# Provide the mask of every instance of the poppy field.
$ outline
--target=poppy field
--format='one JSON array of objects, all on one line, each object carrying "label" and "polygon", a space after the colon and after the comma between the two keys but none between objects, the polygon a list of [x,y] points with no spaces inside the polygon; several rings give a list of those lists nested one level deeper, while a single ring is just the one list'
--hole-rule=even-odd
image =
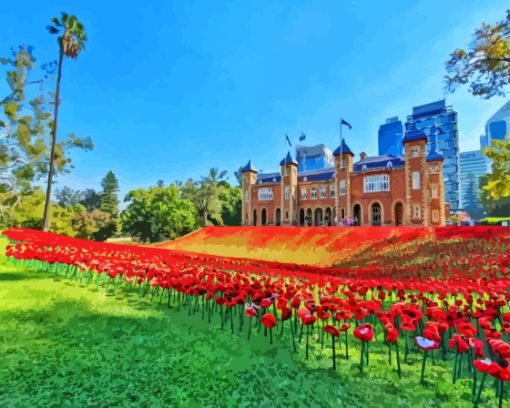
[{"label": "poppy field", "polygon": [[[357,389],[358,393],[373,393],[382,377],[386,387],[427,393],[427,406],[504,406],[510,404],[510,392],[507,386],[510,379],[510,234],[508,229],[493,227],[450,227],[433,230],[415,228],[372,243],[351,257],[347,257],[335,266],[324,267],[209,255],[151,247],[136,247],[87,241],[26,229],[10,229],[3,233],[10,241],[5,253],[11,263],[20,270],[44,274],[51,273],[56,279],[74,282],[91,290],[100,290],[115,296],[131,296],[141,303],[171,310],[182,319],[215,328],[221,338],[244,343],[248,349],[254,342],[263,342],[267,350],[286,352],[304,365],[329,372],[328,379],[351,385],[363,383],[372,390]],[[384,406],[407,406],[405,401],[397,400]],[[324,400],[324,406],[335,406]]]}]

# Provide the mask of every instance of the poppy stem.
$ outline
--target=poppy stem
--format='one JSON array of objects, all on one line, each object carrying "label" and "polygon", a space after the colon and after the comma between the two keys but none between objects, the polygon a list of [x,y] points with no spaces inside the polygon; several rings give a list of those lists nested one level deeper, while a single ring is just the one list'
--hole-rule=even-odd
[{"label": "poppy stem", "polygon": [[290,322],[290,326],[292,338],[293,348],[294,352],[298,351],[297,350],[295,342],[294,328],[291,320]]},{"label": "poppy stem", "polygon": [[365,342],[362,341],[361,344],[361,350],[360,367],[360,372],[363,373],[364,355],[364,346]]},{"label": "poppy stem", "polygon": [[454,385],[456,382],[457,371],[458,361],[459,354],[458,351],[455,355],[455,359],[453,373],[453,379],[452,381]]},{"label": "poppy stem", "polygon": [[250,318],[248,318],[248,342],[250,339],[251,331],[252,323],[252,319]]},{"label": "poppy stem", "polygon": [[502,380],[499,380],[499,402],[498,407],[501,408],[503,407],[503,388],[504,384]]},{"label": "poppy stem", "polygon": [[347,331],[345,331],[345,338],[346,354],[346,360],[349,359],[349,353],[348,342],[348,338]]},{"label": "poppy stem", "polygon": [[484,385],[486,377],[487,377],[487,373],[484,373],[484,374],[481,381],[479,390],[478,391],[475,401],[475,407],[478,406],[479,402],[480,402],[481,394],[483,390]]},{"label": "poppy stem", "polygon": [[333,370],[336,370],[336,362],[335,345],[335,336],[333,335],[331,335],[332,339],[332,344],[333,362]]},{"label": "poppy stem", "polygon": [[309,339],[310,329],[310,325],[307,325],[307,329],[306,344],[306,360],[308,360],[309,350]]},{"label": "poppy stem", "polygon": [[396,352],[397,368],[397,373],[400,379],[401,377],[401,370],[399,354],[398,339],[395,344],[396,348]]},{"label": "poppy stem", "polygon": [[270,340],[270,344],[274,343],[273,342],[272,329],[273,328],[269,328]]},{"label": "poppy stem", "polygon": [[426,365],[427,353],[428,352],[424,351],[424,354],[422,362],[421,377],[420,382],[423,386],[425,384],[424,379],[425,369]]}]

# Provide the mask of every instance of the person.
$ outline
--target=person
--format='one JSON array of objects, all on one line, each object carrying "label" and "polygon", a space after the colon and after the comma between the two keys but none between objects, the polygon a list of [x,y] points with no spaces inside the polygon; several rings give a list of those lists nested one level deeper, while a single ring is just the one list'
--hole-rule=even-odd
[{"label": "person", "polygon": [[349,226],[349,219],[346,215],[344,219],[344,224],[345,226]]},{"label": "person", "polygon": [[357,226],[359,225],[359,221],[357,217],[355,215],[354,220],[354,225]]}]

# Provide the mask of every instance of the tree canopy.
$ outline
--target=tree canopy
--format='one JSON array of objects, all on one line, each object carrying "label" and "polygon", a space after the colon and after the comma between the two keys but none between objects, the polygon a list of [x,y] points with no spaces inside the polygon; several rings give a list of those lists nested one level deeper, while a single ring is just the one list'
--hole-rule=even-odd
[{"label": "tree canopy", "polygon": [[447,74],[445,78],[447,91],[453,92],[460,86],[468,84],[472,94],[487,99],[496,95],[505,96],[505,89],[510,83],[510,10],[508,10],[506,18],[492,25],[485,23],[474,32],[471,44],[466,48],[457,49],[451,53],[446,65]]}]

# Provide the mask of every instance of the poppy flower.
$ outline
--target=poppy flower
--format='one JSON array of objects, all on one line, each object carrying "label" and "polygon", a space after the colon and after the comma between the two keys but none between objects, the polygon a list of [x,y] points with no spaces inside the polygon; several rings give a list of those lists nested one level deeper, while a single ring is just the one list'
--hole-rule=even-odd
[{"label": "poppy flower", "polygon": [[245,313],[248,318],[257,317],[258,313],[257,312],[256,306],[252,304],[245,304]]},{"label": "poppy flower", "polygon": [[386,340],[391,344],[395,344],[398,339],[399,333],[397,329],[391,325],[387,325],[389,326],[386,326],[387,331]]},{"label": "poppy flower", "polygon": [[432,340],[419,336],[418,336],[414,338],[415,344],[421,349],[425,351],[427,351],[434,350],[439,348],[439,342]]},{"label": "poppy flower", "polygon": [[315,323],[316,319],[316,317],[311,314],[307,314],[301,319],[303,325],[312,325]]},{"label": "poppy flower", "polygon": [[327,325],[323,327],[324,332],[325,332],[330,334],[335,337],[339,337],[340,335],[340,334],[339,330],[335,327],[331,325]]},{"label": "poppy flower", "polygon": [[487,341],[490,346],[494,352],[498,354],[500,358],[510,358],[510,345],[507,343],[501,340],[497,339],[489,339]]},{"label": "poppy flower", "polygon": [[452,338],[449,341],[449,347],[459,353],[464,353],[469,350],[469,346],[467,342],[460,336],[458,334],[454,334]]},{"label": "poppy flower", "polygon": [[272,303],[272,299],[270,298],[265,298],[261,300],[259,305],[260,305],[261,308],[268,308],[270,307]]},{"label": "poppy flower", "polygon": [[261,323],[266,327],[270,329],[274,328],[276,325],[276,318],[273,314],[269,313],[267,313],[263,315],[261,319]]},{"label": "poppy flower", "polygon": [[470,338],[469,341],[469,346],[473,348],[475,356],[481,358],[484,356],[484,344],[482,340],[475,338]]},{"label": "poppy flower", "polygon": [[461,321],[463,322],[458,322],[455,326],[456,330],[462,335],[466,337],[474,337],[477,331],[475,327],[473,326],[471,322],[467,321]]},{"label": "poppy flower", "polygon": [[353,333],[356,338],[364,342],[366,342],[371,341],[374,337],[374,333],[373,328],[371,324],[363,324],[356,328]]},{"label": "poppy flower", "polygon": [[482,360],[474,360],[473,364],[477,370],[483,373],[485,373],[497,378],[499,374],[500,374],[502,370],[501,366],[497,363],[489,359],[484,359]]}]

